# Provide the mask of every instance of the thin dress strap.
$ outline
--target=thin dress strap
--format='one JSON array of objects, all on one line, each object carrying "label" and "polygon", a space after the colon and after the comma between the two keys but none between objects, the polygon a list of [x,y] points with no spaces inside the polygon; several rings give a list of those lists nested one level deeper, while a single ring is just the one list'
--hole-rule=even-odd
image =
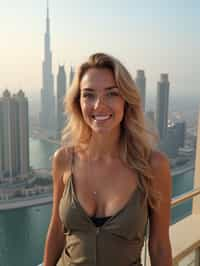
[{"label": "thin dress strap", "polygon": [[73,175],[73,169],[75,160],[74,157],[75,157],[74,146],[71,151],[71,165],[70,169],[71,171],[71,175]]},{"label": "thin dress strap", "polygon": [[67,179],[64,190],[63,194],[64,196],[67,192],[68,191],[69,191],[73,192],[73,186],[72,182],[73,184],[72,177],[73,173],[74,157],[74,150],[75,149],[71,148],[67,150],[69,151],[68,152],[70,156],[69,160],[70,166],[70,173]]}]

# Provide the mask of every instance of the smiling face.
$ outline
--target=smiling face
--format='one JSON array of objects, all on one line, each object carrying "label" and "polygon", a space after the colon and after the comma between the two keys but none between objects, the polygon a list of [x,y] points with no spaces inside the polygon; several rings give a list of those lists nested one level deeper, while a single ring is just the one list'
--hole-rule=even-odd
[{"label": "smiling face", "polygon": [[80,105],[83,117],[86,124],[91,128],[93,132],[98,133],[111,133],[111,131],[120,129],[120,122],[122,121],[124,114],[124,108],[125,102],[120,93],[119,89],[117,88],[115,80],[112,71],[106,68],[99,69],[97,68],[91,68],[84,74],[80,83]]}]

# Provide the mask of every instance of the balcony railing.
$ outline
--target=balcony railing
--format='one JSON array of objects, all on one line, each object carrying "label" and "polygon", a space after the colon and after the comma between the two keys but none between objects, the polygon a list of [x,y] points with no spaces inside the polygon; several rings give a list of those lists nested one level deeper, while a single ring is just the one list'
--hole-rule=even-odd
[{"label": "balcony railing", "polygon": [[[172,248],[173,262],[173,266],[200,266],[200,229],[199,231],[200,225],[200,208],[197,214],[193,213],[189,216],[180,221],[175,224],[170,226],[170,235]],[[175,207],[175,206],[195,197],[196,196],[200,195],[200,187],[174,197],[171,201],[171,207]],[[148,254],[148,239],[145,243],[143,253],[143,266],[150,266],[150,260]],[[200,202],[199,205],[200,207]]]},{"label": "balcony railing", "polygon": [[187,200],[192,198],[197,195],[200,195],[200,188],[195,188],[197,189],[194,189],[188,192],[182,194],[173,198],[171,202],[171,207],[174,207],[179,204]]}]

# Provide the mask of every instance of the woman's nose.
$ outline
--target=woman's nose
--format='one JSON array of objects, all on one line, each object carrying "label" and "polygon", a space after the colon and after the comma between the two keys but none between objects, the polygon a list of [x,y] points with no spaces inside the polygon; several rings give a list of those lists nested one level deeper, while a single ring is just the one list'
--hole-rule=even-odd
[{"label": "woman's nose", "polygon": [[95,109],[102,105],[105,105],[105,102],[104,97],[100,96],[102,97],[97,97],[97,98],[94,105]]}]

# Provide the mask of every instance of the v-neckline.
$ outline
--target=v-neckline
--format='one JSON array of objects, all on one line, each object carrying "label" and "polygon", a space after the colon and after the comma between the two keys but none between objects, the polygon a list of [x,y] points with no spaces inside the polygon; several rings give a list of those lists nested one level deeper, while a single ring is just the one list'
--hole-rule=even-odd
[{"label": "v-neckline", "polygon": [[[130,203],[135,197],[135,196],[139,190],[139,186],[137,185],[133,192],[132,192],[130,197],[121,209],[120,209],[112,215],[108,215],[111,217],[101,226],[101,228],[108,224],[109,224],[110,221],[115,219],[116,218],[123,212],[126,210]],[[73,178],[73,174],[72,172],[69,178],[70,178],[70,184],[72,188],[72,191],[75,201],[79,207],[83,214],[85,216],[88,221],[92,226],[96,230],[97,227],[94,224],[90,218],[90,217],[84,208],[81,204],[76,194],[75,189]]]}]

